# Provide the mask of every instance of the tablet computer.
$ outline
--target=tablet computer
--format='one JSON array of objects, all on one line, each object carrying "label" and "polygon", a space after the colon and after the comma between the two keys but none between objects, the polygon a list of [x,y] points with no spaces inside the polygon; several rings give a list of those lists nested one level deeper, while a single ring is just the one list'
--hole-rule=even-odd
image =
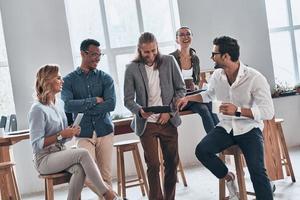
[{"label": "tablet computer", "polygon": [[84,114],[82,113],[78,113],[75,119],[73,124],[72,125],[72,126],[79,125],[81,121]]},{"label": "tablet computer", "polygon": [[192,90],[194,91],[187,90],[186,95],[187,96],[200,93],[201,92],[205,91],[205,89],[200,89],[196,90]]},{"label": "tablet computer", "polygon": [[157,106],[143,107],[144,112],[148,112],[159,113],[170,113],[171,111],[171,107],[168,105],[164,105],[166,106]]}]

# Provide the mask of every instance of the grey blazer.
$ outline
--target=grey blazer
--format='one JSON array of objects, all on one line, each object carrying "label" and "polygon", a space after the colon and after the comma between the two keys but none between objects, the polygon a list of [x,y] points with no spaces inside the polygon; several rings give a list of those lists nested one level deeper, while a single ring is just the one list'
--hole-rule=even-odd
[{"label": "grey blazer", "polygon": [[[129,109],[135,116],[132,122],[131,126],[137,135],[140,136],[144,133],[145,126],[146,124],[146,120],[139,116],[139,111],[142,107],[146,107],[148,104],[148,96],[149,88],[147,74],[145,68],[145,63],[140,63],[132,62],[126,66],[124,85],[124,103],[125,107]],[[172,110],[170,121],[176,128],[181,124],[181,120],[179,116],[178,111],[176,114],[176,108],[175,104],[177,99],[185,96],[186,91],[184,82],[178,65],[173,56],[166,55],[162,55],[162,63],[159,69],[160,84],[161,90],[161,94],[163,105],[171,105],[173,112]]]}]

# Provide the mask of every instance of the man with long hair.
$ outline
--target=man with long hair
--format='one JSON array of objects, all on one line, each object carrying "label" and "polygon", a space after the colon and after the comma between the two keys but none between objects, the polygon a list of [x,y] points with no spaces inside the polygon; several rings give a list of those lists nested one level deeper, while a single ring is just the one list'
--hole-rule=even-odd
[{"label": "man with long hair", "polygon": [[[175,192],[177,176],[178,154],[178,135],[177,128],[181,122],[180,118],[177,112],[164,113],[156,114],[144,111],[142,107],[169,105],[174,108],[176,100],[185,96],[185,85],[178,66],[175,60],[172,56],[160,54],[155,36],[151,33],[145,31],[139,38],[137,49],[137,57],[131,63],[126,66],[124,88],[124,104],[135,116],[132,125],[136,133],[140,138],[144,151],[144,155],[147,166],[147,172],[150,191],[149,192],[149,200],[173,200],[175,197]],[[160,162],[158,156],[158,138],[162,149],[165,169],[164,186],[163,184],[164,195],[162,194],[159,173]]]}]

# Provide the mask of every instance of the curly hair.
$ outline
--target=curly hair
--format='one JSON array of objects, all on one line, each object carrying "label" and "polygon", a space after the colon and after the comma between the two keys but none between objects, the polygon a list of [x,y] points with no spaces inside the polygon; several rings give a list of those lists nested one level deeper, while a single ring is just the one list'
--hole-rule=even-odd
[{"label": "curly hair", "polygon": [[46,105],[50,104],[50,100],[49,95],[50,95],[52,91],[52,87],[50,83],[51,80],[56,76],[57,76],[59,70],[59,66],[54,64],[49,64],[42,66],[38,71],[36,75],[36,81],[35,86],[36,96],[39,102]]}]

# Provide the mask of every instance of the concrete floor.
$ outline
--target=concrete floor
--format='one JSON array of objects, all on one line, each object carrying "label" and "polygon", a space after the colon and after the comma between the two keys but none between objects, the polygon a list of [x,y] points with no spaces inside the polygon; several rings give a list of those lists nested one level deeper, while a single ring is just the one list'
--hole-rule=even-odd
[{"label": "concrete floor", "polygon": [[[181,179],[177,185],[176,194],[176,200],[218,200],[218,180],[207,170],[199,164],[199,166],[185,167],[185,173],[188,183],[188,187],[184,187],[181,181]],[[300,147],[290,149],[290,155],[292,162],[294,171],[296,178],[297,183],[292,183],[291,178],[287,176],[285,179],[276,181],[274,182],[277,188],[274,195],[274,200],[296,200],[300,199]],[[148,198],[142,196],[139,187],[135,187],[127,189],[127,198],[130,200],[145,200]],[[63,200],[67,199],[67,188],[63,187],[55,190],[55,200]],[[98,200],[97,196],[87,188],[84,188],[81,199],[84,200]],[[38,194],[23,196],[22,199],[25,200],[40,200],[44,199],[44,193],[38,193]],[[249,191],[253,191],[249,177],[246,172],[246,184]],[[252,196],[248,196],[248,199],[256,199]],[[117,187],[115,181],[113,186],[116,190]],[[228,166],[231,168],[234,166]]]}]

